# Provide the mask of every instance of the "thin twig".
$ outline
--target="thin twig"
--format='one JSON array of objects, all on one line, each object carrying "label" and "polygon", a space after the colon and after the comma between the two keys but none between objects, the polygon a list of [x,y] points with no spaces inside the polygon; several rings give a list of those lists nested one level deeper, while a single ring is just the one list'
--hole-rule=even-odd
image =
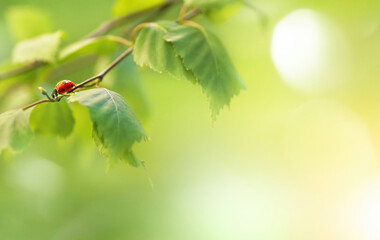
[{"label": "thin twig", "polygon": [[[132,46],[125,51],[107,67],[100,73],[76,85],[69,93],[73,92],[78,89],[85,87],[86,84],[91,83],[97,80],[102,81],[106,74],[110,71],[126,58],[128,56],[133,52],[134,48],[134,46]],[[24,107],[21,109],[24,110],[24,111],[39,104],[47,102],[57,102],[62,100],[60,99],[67,95],[62,95],[55,99],[46,99],[40,100]],[[188,20],[194,17],[200,13],[202,12],[197,8],[192,10],[188,13],[184,15],[183,20]]]},{"label": "thin twig", "polygon": [[191,19],[196,16],[200,14],[201,12],[201,10],[197,8],[195,8],[193,9],[186,14],[184,15],[183,20],[187,20]]},{"label": "thin twig", "polygon": [[[80,83],[69,92],[71,92],[75,91],[75,90],[84,86],[87,84],[92,82],[96,80],[102,80],[106,74],[116,66],[124,59],[133,52],[134,48],[134,46],[133,46],[129,48],[124,52],[113,62],[104,70],[100,73]],[[195,8],[188,13],[183,16],[184,21],[185,20],[188,20],[192,18],[201,13],[201,11],[197,8]]]},{"label": "thin twig", "polygon": [[75,91],[75,90],[84,86],[87,84],[96,80],[102,80],[106,74],[116,66],[124,59],[129,55],[131,54],[134,48],[133,46],[129,48],[124,52],[113,62],[104,70],[100,73],[80,83],[69,92],[71,92]]},{"label": "thin twig", "polygon": [[22,108],[23,112],[24,111],[39,104],[47,102],[52,102],[51,100],[47,99],[43,99],[38,101],[28,105]]},{"label": "thin twig", "polygon": [[[96,80],[102,80],[106,74],[110,71],[116,66],[129,55],[133,52],[134,47],[132,46],[125,51],[105,69],[100,73],[80,83],[73,88],[69,93],[74,91],[85,86],[87,84],[95,81]],[[58,102],[65,96],[59,96],[58,98],[52,99],[44,99],[37,101],[22,108],[24,111],[39,104],[49,102]]]},{"label": "thin twig", "polygon": [[[179,17],[176,21],[176,23],[183,24],[184,22],[185,21],[190,19],[201,13],[201,10],[197,8],[192,9],[191,11],[186,14],[182,11],[184,11],[188,8],[187,7],[183,7],[181,10],[180,16]],[[131,38],[134,43],[137,34],[140,30],[147,26],[151,24],[151,22],[145,22],[136,26],[131,32]]]},{"label": "thin twig", "polygon": [[150,7],[151,8],[144,9],[140,11],[132,13],[116,19],[114,20],[109,21],[102,24],[96,29],[92,32],[83,38],[87,38],[96,37],[104,34],[115,28],[120,26],[126,22],[153,11],[161,12],[162,11],[169,7],[178,2],[173,0],[171,1],[167,1],[158,5]]}]

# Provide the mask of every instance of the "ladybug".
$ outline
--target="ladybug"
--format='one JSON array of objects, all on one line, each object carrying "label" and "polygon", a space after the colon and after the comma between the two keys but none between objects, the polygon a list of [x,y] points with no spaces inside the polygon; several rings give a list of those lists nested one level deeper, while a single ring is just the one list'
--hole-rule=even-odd
[{"label": "ladybug", "polygon": [[54,98],[58,96],[58,94],[62,94],[70,91],[74,89],[76,85],[71,81],[69,80],[65,80],[58,82],[55,88],[52,93],[52,97]]}]

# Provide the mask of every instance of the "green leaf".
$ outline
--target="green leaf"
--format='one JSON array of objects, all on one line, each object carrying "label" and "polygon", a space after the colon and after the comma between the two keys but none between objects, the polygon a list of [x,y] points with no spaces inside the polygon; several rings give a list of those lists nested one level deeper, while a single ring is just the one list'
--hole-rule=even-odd
[{"label": "green leaf", "polygon": [[93,137],[99,149],[108,159],[111,166],[117,159],[124,160],[134,166],[138,165],[136,161],[141,165],[144,164],[138,160],[131,151],[133,144],[147,138],[147,135],[144,130],[139,121],[128,104],[119,94],[104,88],[97,88],[79,92],[73,96],[69,97],[69,102],[78,102],[89,110],[91,120],[93,123]]},{"label": "green leaf", "polygon": [[143,0],[145,1],[137,0],[117,0],[114,5],[113,8],[113,14],[118,17],[138,11],[146,9],[162,3],[165,1],[163,0]]},{"label": "green leaf", "polygon": [[62,30],[57,32],[48,34],[41,35],[37,37],[27,40],[23,41],[16,45],[15,49],[13,50],[12,59],[13,63],[30,63],[35,61],[39,61],[53,63],[55,60],[59,45],[63,36]]},{"label": "green leaf", "polygon": [[[138,67],[134,62],[133,58],[128,57],[121,62],[115,69],[107,74],[101,84],[106,88],[114,89],[118,89],[118,93],[124,97],[142,123],[147,120],[150,114],[150,105],[149,100],[142,82],[140,74],[138,72]],[[116,57],[118,57],[118,53],[114,56],[107,56],[99,57],[96,64],[94,69],[94,73],[97,74],[102,71],[108,66],[109,66]]]},{"label": "green leaf", "polygon": [[160,23],[151,23],[141,29],[136,39],[135,46],[133,53],[134,59],[136,63],[140,66],[148,66],[153,70],[160,73],[166,72],[176,79],[180,79],[184,78],[189,80],[195,83],[196,81],[192,73],[185,69],[181,60],[176,54],[171,44],[165,41],[164,38],[168,32],[166,28],[175,26],[178,24],[167,22],[162,22]]},{"label": "green leaf", "polygon": [[48,137],[55,136],[66,137],[72,132],[74,124],[74,119],[71,110],[65,100],[61,100],[60,102],[54,103],[49,103],[37,105],[33,110],[30,117],[29,121],[31,126],[33,130],[41,135]]},{"label": "green leaf", "polygon": [[76,42],[66,47],[60,51],[59,56],[59,61],[66,61],[90,54],[105,55],[110,53],[117,49],[118,45],[122,40],[121,38],[112,36],[102,36],[104,37],[99,37],[86,39]]},{"label": "green leaf", "polygon": [[199,8],[208,9],[215,9],[224,7],[224,6],[232,4],[237,2],[241,2],[243,0],[184,0],[185,4],[191,6],[195,6]]},{"label": "green leaf", "polygon": [[145,167],[144,161],[141,160],[137,158],[137,157],[134,153],[133,151],[126,151],[124,155],[124,159],[126,159],[127,163],[134,167],[139,168]]},{"label": "green leaf", "polygon": [[26,112],[22,110],[12,110],[5,112],[0,115],[0,153],[5,149],[10,147],[14,150],[21,150],[28,145],[31,140],[33,136],[33,132],[29,125],[28,121],[29,115],[29,111]]},{"label": "green leaf", "polygon": [[18,41],[27,39],[32,38],[45,33],[52,31],[51,23],[52,21],[50,17],[47,13],[40,9],[34,7],[28,6],[15,6],[8,9],[5,14],[6,21],[9,27],[11,33],[14,38]]},{"label": "green leaf", "polygon": [[218,38],[212,34],[208,32],[202,27],[193,23],[189,23],[190,25],[177,26],[171,29],[166,38],[167,41],[172,43],[178,55],[182,58],[187,69],[192,71],[210,100],[210,105],[213,121],[215,119],[221,108],[230,103],[231,98],[239,93],[241,89],[245,89],[245,85],[234,68],[222,44]]}]

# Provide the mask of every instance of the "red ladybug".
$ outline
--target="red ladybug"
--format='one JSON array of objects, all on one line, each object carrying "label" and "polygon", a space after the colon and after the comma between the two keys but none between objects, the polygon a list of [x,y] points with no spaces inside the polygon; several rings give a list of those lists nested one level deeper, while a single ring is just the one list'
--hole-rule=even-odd
[{"label": "red ladybug", "polygon": [[65,80],[58,82],[55,88],[52,93],[52,97],[54,98],[58,96],[58,94],[62,94],[71,91],[75,86],[75,85],[72,81],[68,80]]}]

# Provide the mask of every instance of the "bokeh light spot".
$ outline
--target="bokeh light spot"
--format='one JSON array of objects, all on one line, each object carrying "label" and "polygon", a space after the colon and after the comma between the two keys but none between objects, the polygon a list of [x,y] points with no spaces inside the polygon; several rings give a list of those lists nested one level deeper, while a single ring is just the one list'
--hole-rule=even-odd
[{"label": "bokeh light spot", "polygon": [[339,28],[330,20],[321,14],[313,10],[307,9],[301,9],[293,12],[284,17],[276,26],[273,33],[271,47],[272,58],[276,67],[284,81],[293,88],[306,93],[310,93],[323,92],[340,86],[348,74],[349,55],[348,46],[344,36]]}]

